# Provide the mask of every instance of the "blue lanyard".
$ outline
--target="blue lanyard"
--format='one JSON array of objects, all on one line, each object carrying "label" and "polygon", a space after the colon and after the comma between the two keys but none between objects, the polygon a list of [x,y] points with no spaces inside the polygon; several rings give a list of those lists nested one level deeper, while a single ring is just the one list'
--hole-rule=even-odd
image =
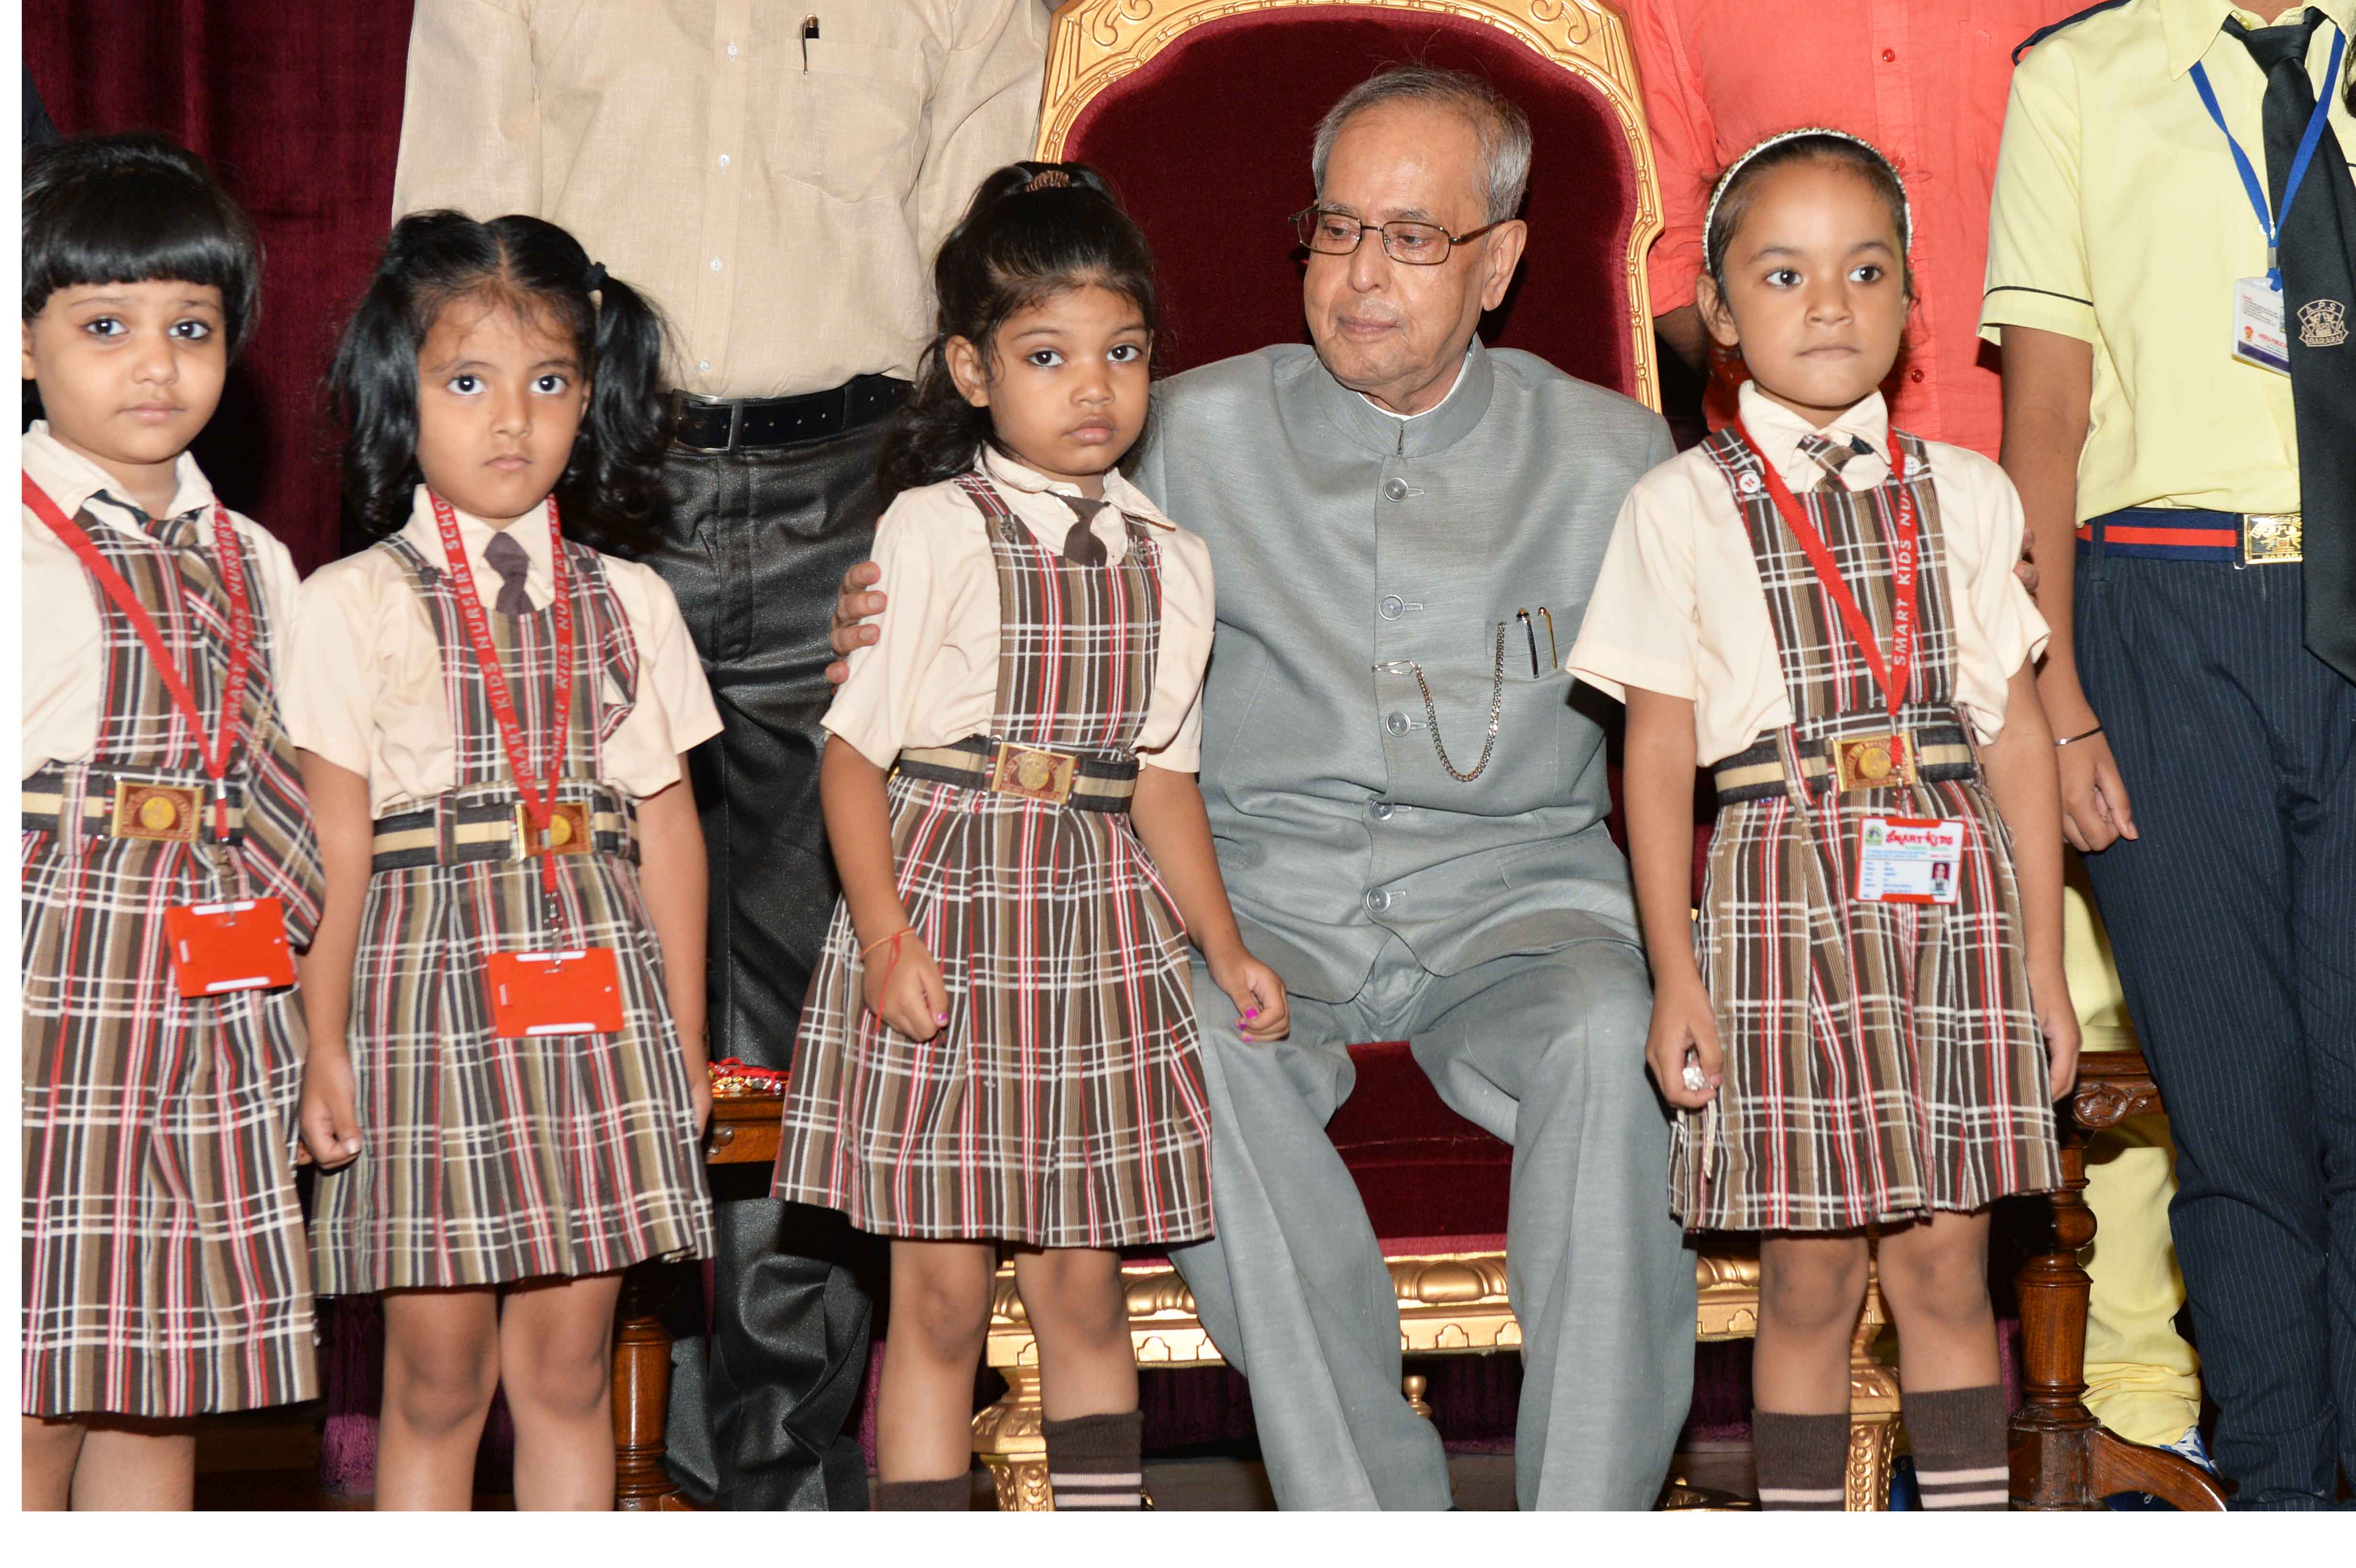
[{"label": "blue lanyard", "polygon": [[[2265,189],[2243,148],[2228,128],[2203,66],[2196,61],[2190,73],[2203,105],[2227,140],[2243,183],[2267,241],[2268,284],[2278,293],[2283,288],[2278,252],[2278,218],[2272,212]],[[2334,24],[2334,37],[2323,86],[2297,148],[2286,185],[2283,209],[2286,214],[2296,198],[2324,130],[2347,39]]]}]

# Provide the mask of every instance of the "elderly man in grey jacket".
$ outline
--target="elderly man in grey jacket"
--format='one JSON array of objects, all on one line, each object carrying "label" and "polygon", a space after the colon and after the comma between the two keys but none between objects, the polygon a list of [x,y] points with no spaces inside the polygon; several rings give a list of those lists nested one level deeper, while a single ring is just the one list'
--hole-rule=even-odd
[{"label": "elderly man in grey jacket", "polygon": [[[1295,996],[1291,1037],[1273,1046],[1242,1041],[1232,1005],[1198,970],[1195,988],[1214,1119],[1215,1237],[1174,1254],[1216,1346],[1249,1380],[1269,1481],[1284,1508],[1446,1508],[1451,1493],[1439,1436],[1402,1397],[1398,1307],[1372,1225],[1323,1125],[1353,1089],[1350,1041],[1405,1038],[1444,1101],[1515,1147],[1506,1254],[1526,1368],[1516,1440],[1517,1498],[1525,1508],[1642,1508],[1656,1497],[1689,1399],[1696,1275],[1665,1203],[1667,1130],[1642,1061],[1650,999],[1624,862],[1607,836],[1604,743],[1553,657],[1575,635],[1619,507],[1635,477],[1674,453],[1664,421],[1639,405],[1476,337],[1479,315],[1501,302],[1528,237],[1516,211],[1530,165],[1529,129],[1520,112],[1475,78],[1407,67],[1371,78],[1333,107],[1317,133],[1304,298],[1313,347],[1277,347],[1198,368],[1166,383],[1135,480],[1173,516],[1209,541],[1217,579],[1217,626],[1205,702],[1202,786],[1227,886],[1253,951],[1280,970]],[[834,642],[841,651],[866,639],[872,567],[846,578]]]}]

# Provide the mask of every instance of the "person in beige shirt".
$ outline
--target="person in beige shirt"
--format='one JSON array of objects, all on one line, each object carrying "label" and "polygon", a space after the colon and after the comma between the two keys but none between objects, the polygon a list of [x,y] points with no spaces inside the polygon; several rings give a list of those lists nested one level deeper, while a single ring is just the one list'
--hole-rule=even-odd
[{"label": "person in beige shirt", "polygon": [[[27,507],[21,517],[21,779],[29,779],[48,767],[88,762],[97,747],[105,674],[102,620],[90,577],[68,547],[35,521]],[[35,421],[21,438],[20,466],[70,517],[84,512],[107,526],[141,533],[134,506],[123,496],[123,484],[50,435],[48,421]],[[284,699],[293,672],[288,655],[299,580],[286,547],[260,525],[233,511],[228,514],[261,583],[259,656]],[[210,513],[216,502],[212,487],[193,456],[183,451],[174,464],[175,490],[164,517]]]},{"label": "person in beige shirt", "polygon": [[[1705,767],[1750,747],[1762,731],[1794,722],[1768,605],[1747,529],[1723,476],[1697,448],[1649,472],[1631,491],[1605,555],[1596,592],[1564,668],[1623,702],[1628,684],[1695,703],[1697,761]],[[2049,629],[2012,570],[2022,528],[2020,503],[2012,485],[1994,462],[1966,448],[1928,442],[1944,545],[1955,695],[1983,744],[2002,729],[2011,675],[2043,648]],[[1868,491],[1890,478],[1888,407],[1878,391],[1822,429],[1827,439],[1860,439],[1873,453],[1847,462],[1837,481],[1801,451],[1799,441],[1817,429],[1745,382],[1739,394],[1740,416],[1795,495],[1824,482]]]},{"label": "person in beige shirt", "polygon": [[[905,749],[942,747],[990,731],[998,694],[1001,617],[999,584],[988,533],[976,524],[975,507],[952,486],[937,485],[903,493],[878,529],[873,551],[887,598],[879,644],[858,649],[822,722],[826,730],[884,769]],[[1150,764],[1185,774],[1199,771],[1202,678],[1209,658],[1214,618],[1213,572],[1208,548],[1199,537],[1174,525],[1116,469],[1103,475],[1104,501],[1087,526],[1116,565],[1130,549],[1124,517],[1146,522],[1160,546],[1161,604],[1154,682],[1135,751]],[[1075,514],[1058,496],[1080,495],[1075,485],[1048,478],[986,445],[980,464],[1031,534],[1048,550],[1062,552]]]},{"label": "person in beige shirt", "polygon": [[[301,659],[288,674],[284,699],[287,727],[298,745],[368,780],[371,815],[379,819],[425,806],[457,785],[457,766],[440,639],[398,556],[371,549],[330,563],[302,582],[293,613]],[[601,743],[602,781],[643,800],[679,782],[680,755],[720,732],[721,721],[672,594],[659,577],[641,564],[608,558],[605,573],[636,645],[638,669],[625,719]],[[551,603],[554,587],[548,531],[536,526],[505,530],[524,550],[528,563],[523,587],[535,613]],[[454,507],[470,570],[478,584],[502,581],[484,552],[500,529]],[[426,487],[419,485],[412,517],[398,535],[431,560],[439,560],[442,548]],[[622,708],[626,698],[607,674],[605,701]]]},{"label": "person in beige shirt", "polygon": [[[984,174],[1033,150],[1049,7],[1024,0],[417,0],[412,25],[393,214],[453,206],[482,218],[523,211],[562,224],[616,274],[643,284],[674,328],[669,368],[680,417],[665,475],[672,501],[664,544],[643,558],[669,583],[707,670],[725,730],[691,762],[712,864],[712,1055],[785,1070],[836,888],[816,795],[831,584],[867,554],[881,506],[873,484],[884,418],[900,402],[932,327],[932,256]],[[719,1203],[714,1327],[708,1360],[683,1344],[673,1380],[669,1467],[695,1500],[738,1508],[865,1507],[864,1459],[848,1427],[867,1356],[869,1302],[843,1259],[850,1233],[831,1217],[766,1200]]]}]

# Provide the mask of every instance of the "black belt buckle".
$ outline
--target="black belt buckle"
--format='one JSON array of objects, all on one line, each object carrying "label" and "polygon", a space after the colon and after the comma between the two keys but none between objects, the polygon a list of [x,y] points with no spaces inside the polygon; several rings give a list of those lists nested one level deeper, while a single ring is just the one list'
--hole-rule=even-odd
[{"label": "black belt buckle", "polygon": [[[741,428],[744,408],[742,400],[708,401],[682,394],[678,404],[675,444],[685,450],[701,453],[724,453],[734,446]],[[704,434],[702,420],[696,420],[692,430],[689,421],[697,414],[715,414],[723,409],[727,411],[726,428],[718,444],[710,444],[694,440],[690,436]]]}]

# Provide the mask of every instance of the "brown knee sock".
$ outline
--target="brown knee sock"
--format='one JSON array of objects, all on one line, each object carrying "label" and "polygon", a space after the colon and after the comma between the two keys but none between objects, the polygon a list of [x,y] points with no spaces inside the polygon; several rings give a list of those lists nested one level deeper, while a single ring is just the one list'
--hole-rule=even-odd
[{"label": "brown knee sock", "polygon": [[914,1481],[878,1481],[874,1505],[878,1511],[969,1511],[970,1507],[970,1482],[967,1474],[943,1479]]},{"label": "brown knee sock", "polygon": [[2008,1410],[2004,1391],[1999,1383],[1955,1390],[1903,1394],[1902,1416],[1912,1452],[1923,1509],[2005,1510],[2008,1506]]},{"label": "brown knee sock", "polygon": [[1753,1445],[1762,1508],[1768,1509],[1842,1510],[1846,1503],[1845,1481],[1849,1438],[1849,1417],[1846,1414],[1790,1414],[1754,1410],[1752,1418]]},{"label": "brown knee sock", "polygon": [[1042,1422],[1055,1507],[1058,1509],[1136,1509],[1141,1507],[1141,1411],[1132,1411]]}]

